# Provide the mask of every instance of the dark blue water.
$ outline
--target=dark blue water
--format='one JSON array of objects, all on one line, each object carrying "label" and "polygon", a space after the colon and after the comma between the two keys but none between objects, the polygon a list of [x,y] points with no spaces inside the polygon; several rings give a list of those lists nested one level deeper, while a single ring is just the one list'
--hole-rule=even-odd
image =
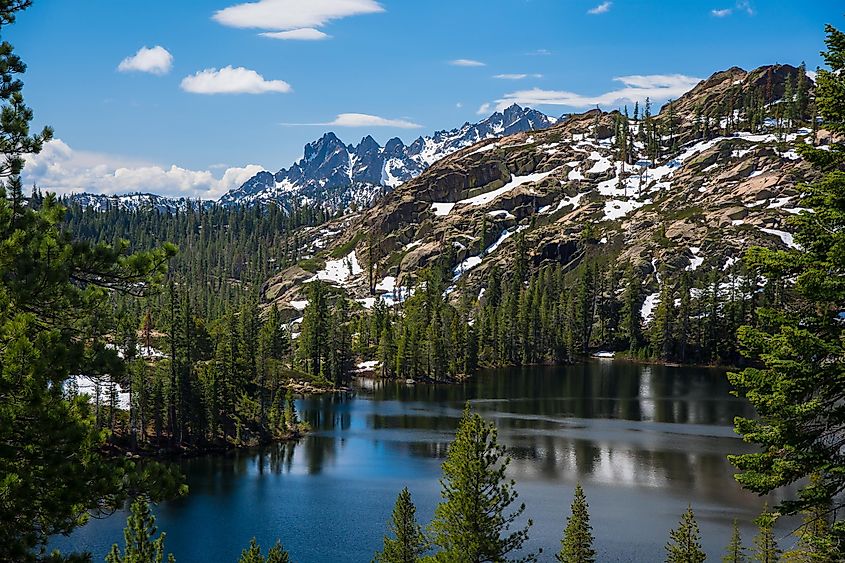
[{"label": "dark blue water", "polygon": [[[716,560],[729,539],[731,519],[745,523],[745,542],[750,545],[754,531],[750,524],[764,500],[739,489],[725,455],[748,449],[731,431],[733,416],[751,414],[748,405],[730,395],[724,371],[639,365],[602,359],[570,367],[512,369],[486,373],[465,384],[448,386],[364,383],[354,395],[306,398],[297,405],[315,430],[299,443],[185,461],[183,466],[190,488],[189,497],[157,506],[158,528],[167,532],[166,545],[180,563],[219,561],[233,562],[254,535],[266,549],[279,537],[296,562],[366,562],[380,546],[395,497],[404,485],[410,488],[422,522],[429,522],[439,498],[440,466],[466,400],[486,418],[495,421],[513,459],[509,471],[533,521],[529,550],[545,549],[541,560],[553,561],[575,484],[581,482],[587,495],[600,561],[662,561],[668,533],[690,502],[696,512],[708,555]],[[56,538],[61,549],[91,550],[100,562],[113,542],[121,543],[125,514],[91,522],[68,538]]]}]

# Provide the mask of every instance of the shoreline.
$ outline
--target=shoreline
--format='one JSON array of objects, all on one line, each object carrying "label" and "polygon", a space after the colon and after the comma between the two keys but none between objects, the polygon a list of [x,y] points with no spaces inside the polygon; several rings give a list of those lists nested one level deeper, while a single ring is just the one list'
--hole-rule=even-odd
[{"label": "shoreline", "polygon": [[[488,365],[480,366],[478,371],[533,367],[561,367],[574,365],[582,362],[600,360],[620,361],[642,365],[651,365],[678,368],[694,368],[717,369],[728,371],[741,371],[744,367],[720,364],[686,363],[672,362],[656,359],[631,357],[625,352],[603,352],[610,355],[598,355],[604,351],[597,351],[587,356],[581,357],[574,361],[565,363],[558,363],[554,362],[512,365]],[[475,375],[464,375],[457,379],[449,381],[435,381],[429,378],[418,379],[406,378],[408,379],[383,377],[378,374],[378,365],[369,365],[365,367],[359,367],[354,373],[354,378],[376,381],[403,383],[408,385],[421,384],[436,384],[451,385],[464,383]]]},{"label": "shoreline", "polygon": [[275,444],[282,444],[301,441],[310,431],[309,425],[301,423],[299,428],[280,436],[265,440],[245,442],[241,444],[217,444],[205,446],[191,446],[181,445],[161,447],[131,448],[119,443],[105,443],[101,448],[101,452],[108,457],[123,457],[134,460],[174,460],[198,458],[208,455],[223,455],[237,451],[265,447]]}]

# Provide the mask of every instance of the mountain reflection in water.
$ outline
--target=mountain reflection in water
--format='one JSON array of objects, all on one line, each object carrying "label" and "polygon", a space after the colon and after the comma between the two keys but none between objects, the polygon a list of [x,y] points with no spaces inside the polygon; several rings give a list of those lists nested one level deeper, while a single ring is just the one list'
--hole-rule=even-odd
[{"label": "mountain reflection in water", "polygon": [[[254,534],[266,546],[280,537],[296,562],[368,561],[379,547],[396,494],[406,485],[412,490],[421,522],[429,521],[439,498],[440,467],[466,402],[494,423],[513,460],[508,470],[534,523],[529,549],[545,548],[544,561],[557,549],[574,485],[581,482],[587,493],[600,561],[662,561],[667,535],[689,502],[696,509],[706,551],[715,559],[728,540],[733,517],[745,523],[744,534],[749,544],[754,532],[750,524],[765,500],[739,489],[725,455],[749,449],[732,431],[733,417],[753,414],[746,402],[731,396],[724,370],[640,365],[621,361],[597,360],[574,366],[493,370],[460,385],[433,385],[360,380],[354,393],[313,397],[298,401],[299,414],[313,429],[301,442],[183,461],[191,492],[188,497],[158,506],[159,528],[168,532],[167,545],[181,563],[196,561],[233,561]],[[100,559],[112,542],[121,540],[124,514],[92,523],[56,545],[92,549]]]}]

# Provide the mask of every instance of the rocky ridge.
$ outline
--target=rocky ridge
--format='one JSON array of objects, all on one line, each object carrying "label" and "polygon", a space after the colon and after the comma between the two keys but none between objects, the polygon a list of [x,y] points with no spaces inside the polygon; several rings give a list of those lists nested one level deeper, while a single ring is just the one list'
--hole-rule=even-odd
[{"label": "rocky ridge", "polygon": [[[620,162],[614,133],[619,113],[595,110],[577,115],[543,131],[521,132],[499,139],[484,140],[439,161],[421,175],[396,188],[370,209],[303,232],[308,259],[266,282],[264,299],[280,304],[295,319],[305,306],[303,284],[318,277],[342,289],[367,308],[380,296],[390,305],[403,299],[420,269],[445,256],[453,268],[452,297],[481,295],[491,267],[506,270],[514,259],[516,233],[522,232],[530,262],[536,267],[553,261],[574,269],[587,255],[637,266],[649,292],[642,313],[646,321],[656,295],[659,264],[670,274],[684,269],[731,268],[749,246],[794,247],[785,219],[801,210],[799,180],[815,174],[794,150],[798,142],[810,141],[814,133],[804,128],[784,135],[773,122],[756,131],[729,128],[721,112],[736,116],[730,108],[735,95],[763,80],[770,84],[765,104],[779,103],[786,79],[798,70],[785,64],[747,71],[735,68],[714,75],[659,112],[655,120],[676,119],[677,148],[654,164],[641,157],[629,162]],[[375,295],[371,294],[366,261],[372,246]],[[707,137],[702,134],[701,110],[717,124]],[[639,139],[633,143],[639,155],[646,149]],[[825,144],[826,132],[817,134],[817,143]],[[635,134],[643,123],[632,123]]]},{"label": "rocky ridge", "polygon": [[419,175],[434,163],[444,157],[481,140],[550,127],[557,120],[532,109],[513,105],[500,112],[496,112],[478,123],[464,123],[461,127],[448,131],[439,131],[430,136],[420,137],[407,146],[398,138],[391,139],[382,147],[370,136],[364,137],[358,145],[346,145],[332,132],[305,146],[303,158],[289,168],[273,173],[266,171],[259,172],[241,186],[226,193],[219,201],[223,204],[247,203],[275,203],[287,207],[294,203],[308,203],[325,206],[334,210],[342,210],[351,205],[361,208],[368,206],[384,193]]}]

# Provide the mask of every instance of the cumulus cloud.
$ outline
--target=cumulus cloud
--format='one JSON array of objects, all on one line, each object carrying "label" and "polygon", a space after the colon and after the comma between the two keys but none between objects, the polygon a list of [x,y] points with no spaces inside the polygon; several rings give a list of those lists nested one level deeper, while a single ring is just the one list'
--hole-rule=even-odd
[{"label": "cumulus cloud", "polygon": [[734,11],[730,8],[726,8],[722,9],[715,9],[711,10],[711,14],[716,17],[722,18],[723,17],[729,16]]},{"label": "cumulus cloud", "polygon": [[475,60],[471,59],[456,59],[448,62],[450,65],[464,67],[482,67],[487,65],[480,61]]},{"label": "cumulus cloud", "polygon": [[253,70],[242,67],[227,66],[219,69],[213,68],[200,71],[183,79],[180,86],[184,91],[199,94],[238,94],[242,93],[255,94],[260,94],[272,92],[281,93],[287,93],[292,91],[291,85],[282,80],[267,80],[260,74]]},{"label": "cumulus cloud", "polygon": [[314,28],[302,28],[286,31],[265,32],[258,34],[264,37],[282,40],[296,40],[315,41],[329,39],[331,36],[321,31]]},{"label": "cumulus cloud", "polygon": [[343,113],[336,116],[334,120],[329,122],[315,123],[282,123],[282,125],[291,126],[325,126],[348,127],[389,127],[407,129],[421,128],[422,125],[403,119],[391,119],[369,114],[357,113]]},{"label": "cumulus cloud", "polygon": [[492,105],[491,103],[483,103],[476,112],[477,115],[486,115],[490,112]]},{"label": "cumulus cloud", "polygon": [[74,150],[59,138],[46,143],[41,154],[27,156],[23,177],[26,185],[37,184],[41,190],[63,194],[85,192],[113,195],[137,192],[150,192],[165,196],[210,199],[216,199],[232,188],[238,186],[264,168],[253,164],[242,167],[230,167],[221,173],[216,174],[208,170],[192,170],[173,165],[167,167],[141,160],[100,153]]},{"label": "cumulus cloud", "polygon": [[591,15],[598,15],[606,13],[611,9],[612,2],[606,1],[588,10],[587,13]]},{"label": "cumulus cloud", "polygon": [[173,55],[161,46],[157,45],[152,48],[143,47],[139,49],[135,55],[124,58],[117,67],[118,71],[123,72],[133,72],[131,71],[144,72],[159,75],[163,75],[169,72],[172,66]]},{"label": "cumulus cloud", "polygon": [[542,74],[534,73],[535,74],[523,73],[505,73],[492,76],[497,79],[508,80],[520,80],[531,77],[532,78],[541,78],[544,76]]},{"label": "cumulus cloud", "polygon": [[596,106],[612,106],[626,102],[643,101],[647,96],[654,100],[664,100],[677,98],[697,84],[701,79],[680,74],[669,75],[632,75],[613,78],[621,83],[624,87],[594,96],[583,95],[567,91],[535,89],[517,91],[507,94],[496,102],[498,109],[503,109],[514,103],[531,106],[554,105],[581,108]]},{"label": "cumulus cloud", "polygon": [[331,21],[357,15],[380,13],[386,11],[376,0],[259,0],[236,4],[213,13],[212,19],[223,25],[238,28],[251,28],[269,30],[261,35],[278,39],[315,40],[327,39],[331,37],[315,28],[323,27]]}]

